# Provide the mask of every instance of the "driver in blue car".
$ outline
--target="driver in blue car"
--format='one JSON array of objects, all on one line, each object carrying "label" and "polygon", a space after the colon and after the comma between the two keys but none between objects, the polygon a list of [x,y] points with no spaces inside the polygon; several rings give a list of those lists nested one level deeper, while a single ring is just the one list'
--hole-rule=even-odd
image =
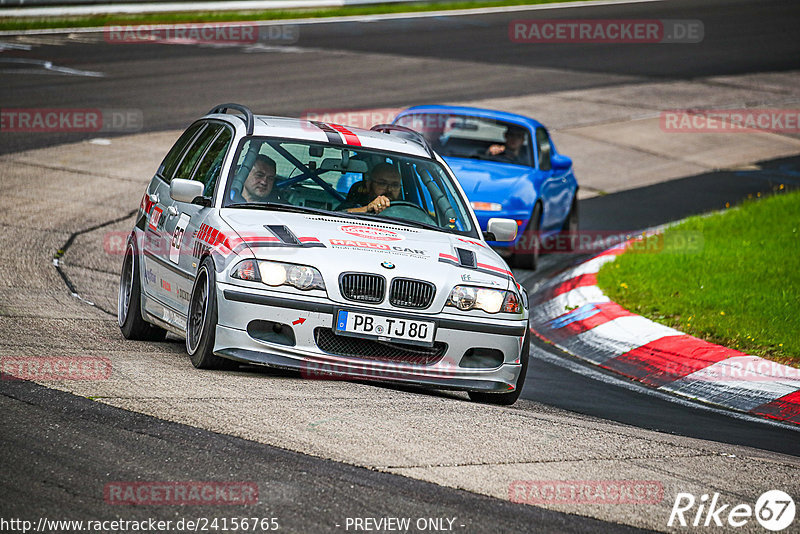
[{"label": "driver in blue car", "polygon": [[509,125],[504,135],[505,140],[505,144],[493,144],[486,150],[486,155],[494,157],[499,160],[514,163],[526,164],[527,160],[525,152],[523,148],[527,131],[523,128],[515,125]]},{"label": "driver in blue car", "polygon": [[380,213],[391,205],[391,201],[399,199],[401,192],[401,177],[399,172],[393,165],[384,162],[376,165],[365,180],[354,184],[350,190],[346,199],[337,209],[353,213]]}]

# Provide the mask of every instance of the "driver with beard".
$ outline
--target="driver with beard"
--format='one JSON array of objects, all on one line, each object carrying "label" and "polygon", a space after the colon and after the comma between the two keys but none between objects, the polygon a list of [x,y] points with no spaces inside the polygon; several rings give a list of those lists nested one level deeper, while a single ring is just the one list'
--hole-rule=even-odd
[{"label": "driver with beard", "polygon": [[348,194],[347,198],[342,204],[338,206],[337,210],[344,210],[351,213],[379,213],[390,206],[392,200],[398,200],[402,189],[400,172],[392,165],[386,162],[377,164],[363,182],[356,183]]}]

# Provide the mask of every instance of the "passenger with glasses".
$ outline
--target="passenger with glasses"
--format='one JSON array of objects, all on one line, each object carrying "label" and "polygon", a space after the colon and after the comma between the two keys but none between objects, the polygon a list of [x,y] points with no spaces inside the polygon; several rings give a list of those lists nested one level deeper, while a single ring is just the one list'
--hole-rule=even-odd
[{"label": "passenger with glasses", "polygon": [[391,205],[391,201],[400,199],[402,188],[401,177],[399,172],[395,166],[384,162],[376,165],[365,180],[353,185],[345,201],[336,209],[354,213],[380,213]]}]

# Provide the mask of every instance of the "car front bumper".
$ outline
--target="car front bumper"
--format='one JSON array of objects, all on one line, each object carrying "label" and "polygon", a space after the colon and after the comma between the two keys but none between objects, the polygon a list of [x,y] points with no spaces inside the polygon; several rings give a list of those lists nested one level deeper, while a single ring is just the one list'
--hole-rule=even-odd
[{"label": "car front bumper", "polygon": [[[520,356],[528,320],[476,319],[449,314],[408,314],[376,307],[341,305],[322,298],[304,299],[222,283],[217,283],[218,322],[214,352],[220,356],[239,361],[298,371],[306,378],[334,378],[354,380],[372,380],[416,384],[437,388],[502,393],[515,389],[521,368]],[[384,315],[401,315],[438,323],[434,342],[446,344],[446,349],[439,360],[427,364],[389,361],[362,356],[342,356],[321,350],[316,341],[315,329],[332,329],[337,308]],[[251,321],[269,321],[292,328],[292,343],[269,342],[252,336],[247,328]],[[490,368],[462,367],[462,359],[470,348],[496,349],[503,353],[502,363]]]}]

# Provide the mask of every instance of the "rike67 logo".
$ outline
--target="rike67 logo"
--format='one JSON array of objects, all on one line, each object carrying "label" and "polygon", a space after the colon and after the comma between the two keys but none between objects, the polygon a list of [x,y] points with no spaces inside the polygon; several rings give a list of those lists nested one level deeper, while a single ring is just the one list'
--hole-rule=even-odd
[{"label": "rike67 logo", "polygon": [[702,494],[698,500],[693,494],[681,492],[677,494],[667,525],[671,527],[729,527],[737,528],[745,526],[754,518],[765,529],[776,532],[781,531],[793,524],[796,510],[795,504],[791,496],[781,490],[770,490],[763,493],[756,501],[754,506],[743,503],[734,505],[722,502],[719,492],[712,495]]}]

